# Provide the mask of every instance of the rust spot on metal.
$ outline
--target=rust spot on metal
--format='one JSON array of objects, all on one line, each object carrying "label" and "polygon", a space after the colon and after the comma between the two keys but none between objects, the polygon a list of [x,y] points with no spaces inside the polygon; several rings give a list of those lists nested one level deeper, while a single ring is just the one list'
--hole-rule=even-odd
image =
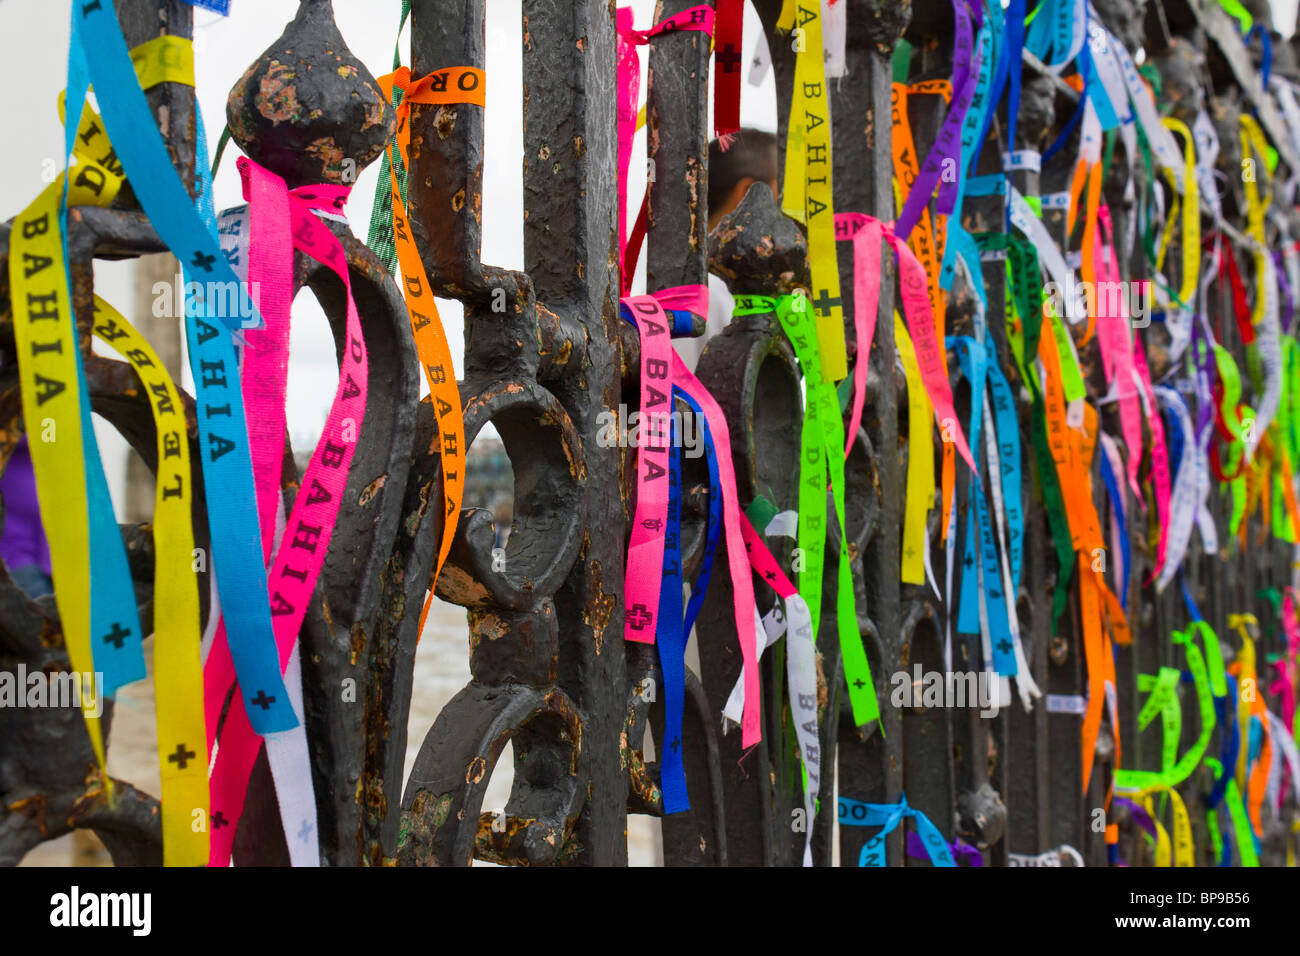
[{"label": "rust spot on metal", "polygon": [[10,813],[25,817],[34,823],[43,838],[47,835],[46,812],[46,796],[42,794],[38,794],[19,800],[7,805],[7,809]]},{"label": "rust spot on metal", "polygon": [[449,562],[444,565],[438,580],[439,591],[449,599],[464,605],[476,605],[486,603],[490,595],[486,588],[464,570]]},{"label": "rust spot on metal", "polygon": [[440,105],[435,112],[434,121],[434,126],[441,139],[445,140],[452,134],[455,128],[458,112],[456,106]]},{"label": "rust spot on metal", "polygon": [[455,193],[450,201],[454,212],[459,214],[464,208],[466,195],[464,187]]},{"label": "rust spot on metal", "polygon": [[363,507],[368,506],[374,499],[380,490],[386,485],[388,478],[387,474],[380,476],[365,487],[358,499],[358,504]]},{"label": "rust spot on metal", "polygon": [[365,631],[359,622],[353,625],[350,631],[349,638],[349,643],[350,661],[352,665],[356,665],[364,653],[367,641]]},{"label": "rust spot on metal", "polygon": [[[605,633],[617,602],[616,596],[605,591],[603,587],[603,570],[599,561],[592,561],[589,570],[591,582],[590,599],[583,613],[584,622],[591,628],[594,647],[597,655],[602,652]],[[585,534],[580,559],[585,555],[590,546],[590,536]]]},{"label": "rust spot on metal", "polygon": [[304,118],[317,119],[323,114],[320,110],[306,110],[299,101],[293,81],[297,78],[291,67],[273,59],[267,72],[259,84],[258,92],[254,99],[254,104],[261,115],[275,124],[282,122],[301,122]]},{"label": "rust spot on metal", "polygon": [[466,784],[473,785],[479,783],[486,774],[487,770],[486,762],[482,756],[475,756],[471,761],[467,769],[466,778]]}]

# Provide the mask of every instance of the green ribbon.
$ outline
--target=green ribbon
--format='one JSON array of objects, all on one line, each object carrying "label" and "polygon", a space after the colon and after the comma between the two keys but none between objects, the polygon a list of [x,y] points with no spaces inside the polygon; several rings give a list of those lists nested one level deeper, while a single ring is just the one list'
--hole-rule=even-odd
[{"label": "green ribbon", "polygon": [[[390,149],[384,149],[367,238],[367,245],[385,265],[391,275],[396,275],[398,260],[394,232],[391,186],[392,176],[392,163],[389,157]],[[411,12],[412,0],[403,0],[398,32],[398,39],[395,43],[393,66],[394,71],[401,67],[400,52],[400,35]],[[408,202],[408,175],[399,152],[395,148],[390,150],[396,157],[398,186],[403,202]],[[395,87],[391,105],[394,110],[402,102],[403,92]]]},{"label": "green ribbon", "polygon": [[1219,0],[1220,7],[1229,15],[1237,19],[1243,34],[1248,34],[1253,26],[1253,17],[1245,7],[1237,0]]},{"label": "green ribbon", "polygon": [[[1217,819],[1217,810],[1213,808],[1207,808],[1206,819],[1207,828],[1213,848],[1213,857],[1216,862],[1222,859],[1222,837],[1219,830]],[[1218,765],[1218,761],[1211,758],[1206,758],[1205,762],[1207,766]]]},{"label": "green ribbon", "polygon": [[[837,626],[844,669],[855,725],[862,726],[879,717],[878,701],[858,623],[844,517],[844,429],[834,384],[822,380],[816,332],[805,296],[782,296],[776,303],[776,313],[794,349],[805,379],[806,407],[801,433],[798,544],[804,562],[799,572],[799,590],[809,608],[814,627],[820,630],[826,533],[826,492],[828,472],[840,538],[837,599]],[[750,302],[743,307],[757,309],[758,303]],[[751,300],[764,297],[741,297]]]},{"label": "green ribbon", "polygon": [[777,310],[777,300],[771,297],[759,295],[734,295],[733,300],[733,308],[732,313],[733,317],[757,314],[774,314]]},{"label": "green ribbon", "polygon": [[[1179,758],[1175,756],[1181,731],[1181,713],[1171,713],[1179,708],[1176,690],[1180,675],[1176,668],[1161,668],[1159,675],[1139,675],[1138,690],[1148,690],[1151,694],[1139,715],[1139,728],[1145,728],[1159,711],[1163,717],[1162,767],[1161,771],[1117,770],[1114,775],[1115,789],[1126,791],[1143,790],[1160,786],[1176,787],[1185,781],[1200,762],[1215,726],[1215,717],[1212,695],[1226,695],[1226,682],[1218,640],[1212,629],[1202,620],[1193,621],[1187,632],[1173,631],[1173,643],[1182,645],[1195,686],[1200,715],[1200,730],[1196,742]],[[1199,633],[1205,645],[1204,655],[1193,639]]]}]

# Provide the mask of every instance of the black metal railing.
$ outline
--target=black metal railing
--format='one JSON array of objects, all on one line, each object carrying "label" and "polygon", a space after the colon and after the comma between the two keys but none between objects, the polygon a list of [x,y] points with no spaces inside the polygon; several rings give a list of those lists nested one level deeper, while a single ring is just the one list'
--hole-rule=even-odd
[{"label": "black metal railing", "polygon": [[[780,643],[763,659],[764,742],[747,754],[718,716],[740,670],[728,575],[720,560],[696,630],[700,672],[688,674],[684,762],[695,800],[690,811],[663,817],[657,765],[641,748],[647,727],[661,752],[664,706],[643,689],[662,678],[654,649],[622,640],[624,558],[632,507],[632,453],[596,442],[599,413],[636,399],[638,342],[618,311],[614,6],[603,0],[523,0],[524,270],[512,271],[481,262],[485,118],[479,109],[413,106],[409,207],[415,240],[436,293],[465,306],[465,444],[492,423],[514,467],[513,521],[501,564],[491,512],[466,510],[435,593],[466,610],[471,680],[442,710],[403,780],[418,627],[442,528],[437,422],[429,401],[419,401],[418,369],[400,290],[376,256],[340,224],[371,360],[371,399],[331,554],[301,634],[305,706],[323,861],[329,865],[626,864],[628,814],[661,815],[665,865],[798,865],[803,836],[790,824],[802,802],[794,737],[782,696]],[[943,669],[946,613],[934,590],[899,582],[908,441],[907,393],[894,342],[896,268],[885,254],[864,424],[846,464],[855,607],[883,712],[878,726],[853,726],[834,625],[836,574],[828,573],[820,640],[822,793],[812,841],[816,864],[854,863],[870,833],[836,825],[831,779],[842,796],[920,807],[946,838],[974,845],[988,866],[1069,844],[1092,866],[1107,864],[1107,842],[1095,814],[1106,807],[1116,742],[1105,725],[1089,790],[1082,790],[1080,715],[1012,705],[988,720],[967,709],[892,706],[890,675]],[[759,187],[707,235],[709,43],[699,34],[651,43],[647,120],[654,168],[646,251],[649,288],[705,283],[712,270],[736,293],[776,296],[810,284],[805,235]],[[161,862],[157,800],[122,781],[111,805],[76,711],[0,709],[0,862],[15,863],[36,845],[82,827],[96,831],[119,865]],[[1105,26],[1154,64],[1175,115],[1193,118],[1202,100],[1220,127],[1225,229],[1247,251],[1235,116],[1253,111],[1279,154],[1275,184],[1300,171],[1288,131],[1234,25],[1215,4],[1168,0],[1143,11],[1125,2],[1097,3]],[[938,0],[840,0],[848,5],[847,74],[832,84],[835,209],[895,218],[890,116],[895,44],[905,37],[915,52],[905,82],[949,77],[954,18]],[[795,507],[801,414],[798,365],[774,314],[742,316],[706,345],[697,373],[725,410],[742,500],[764,493],[782,510]],[[985,264],[989,331],[1016,393],[1024,456],[1025,572],[1017,603],[1030,670],[1045,694],[1076,698],[1089,693],[1078,594],[1053,626],[1056,556],[1032,465],[1031,398],[1011,359],[1003,262]],[[89,353],[93,260],[163,252],[164,247],[129,194],[109,209],[82,209],[69,226],[77,311],[93,404],[149,463],[155,453],[149,406],[130,367]],[[1179,664],[1168,634],[1187,620],[1177,588],[1156,593],[1148,512],[1130,502],[1129,614],[1135,644],[1119,651],[1117,692],[1124,767],[1160,767],[1160,722],[1139,733],[1137,676]],[[1210,555],[1194,540],[1183,568],[1187,587],[1230,650],[1229,614],[1251,611],[1281,645],[1279,611],[1270,598],[1292,583],[1291,547],[1251,521],[1241,542],[1226,535],[1230,502],[1211,494],[1222,547]],[[414,77],[448,66],[485,66],[486,0],[415,0],[411,52]],[[1000,172],[1008,149],[1043,151],[1071,124],[1080,93],[1027,59],[1014,145],[1000,111],[979,159],[980,172]],[[53,598],[30,599],[0,566],[0,669],[69,670]],[[257,764],[235,850],[236,864],[287,862],[269,767]],[[6,267],[0,270],[0,462],[7,462],[23,432]],[[192,187],[195,137],[192,89],[167,83],[148,92],[179,171]],[[1127,177],[1152,175],[1117,152],[1105,181],[1125,281],[1150,275],[1141,242],[1129,242]],[[191,32],[190,6],[175,0],[117,0],[128,43]],[[784,144],[796,53],[776,27],[781,0],[754,0],[771,49]],[[703,558],[706,478],[686,469],[683,563],[689,571]],[[1027,198],[1068,188],[1072,150],[1009,177]],[[148,630],[153,553],[150,525],[122,526]],[[503,822],[484,812],[484,792],[508,741],[514,749],[514,783]],[[299,256],[294,288],[312,287],[342,336],[342,291]],[[1267,809],[1263,862],[1284,859],[1298,795],[1290,792],[1280,815]],[[909,120],[923,157],[945,116],[942,98],[912,98]],[[971,334],[974,293],[959,280],[948,299],[948,334]],[[1200,774],[1183,785],[1202,864],[1210,862]],[[970,197],[967,231],[998,231],[1005,196]],[[1097,342],[1075,335],[1092,402],[1106,392]],[[1134,823],[1119,813],[1120,851],[1130,863],[1152,862]],[[980,670],[980,639],[954,634],[954,666]],[[845,316],[854,309],[851,244],[839,244]],[[1145,334],[1156,379],[1170,370],[1159,325]],[[1063,250],[1072,248],[1063,211],[1044,209],[1044,223]],[[934,573],[944,578],[938,501],[929,521]],[[1275,33],[1273,70],[1295,76],[1295,57]],[[1205,311],[1216,318],[1231,308],[1226,288],[1211,285]],[[1230,320],[1222,342],[1246,368],[1246,350]],[[1107,523],[1112,510],[1094,466],[1097,511]],[[1294,208],[1269,235],[1300,236]],[[902,828],[886,844],[891,863],[905,859]],[[691,6],[691,0],[662,0],[658,21]],[[960,479],[956,528],[965,529],[966,478]],[[1114,408],[1100,407],[1102,427],[1118,435]],[[349,679],[360,689],[354,704],[336,692]],[[285,492],[291,504],[298,474],[285,471]],[[0,256],[7,264],[8,226],[0,227]],[[270,146],[281,133],[270,127],[255,133]]]}]

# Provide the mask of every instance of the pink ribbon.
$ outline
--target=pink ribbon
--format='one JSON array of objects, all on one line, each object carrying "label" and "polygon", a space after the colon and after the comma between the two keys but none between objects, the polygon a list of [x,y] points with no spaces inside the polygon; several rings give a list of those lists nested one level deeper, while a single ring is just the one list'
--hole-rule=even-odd
[{"label": "pink ribbon", "polygon": [[[879,268],[873,276],[868,276],[871,251],[878,246],[879,238],[871,245],[870,235],[859,238],[864,229],[877,227],[896,255],[899,268],[900,294],[922,381],[945,436],[950,435],[958,451],[974,472],[976,467],[956,413],[946,365],[946,351],[938,342],[935,317],[931,308],[925,270],[905,242],[895,235],[893,225],[860,213],[836,213],[835,220],[837,239],[853,238],[855,245],[855,328],[859,343],[866,342],[868,352],[874,331],[879,293]],[[847,437],[849,448],[861,422],[860,403],[865,400],[866,356],[864,351],[855,370],[855,392],[854,417],[850,421],[852,428]],[[870,310],[863,309],[859,303],[866,301],[873,306]]]},{"label": "pink ribbon", "polygon": [[1284,593],[1281,618],[1287,641],[1287,652],[1280,660],[1273,662],[1278,671],[1278,679],[1270,689],[1276,694],[1280,685],[1282,701],[1282,716],[1288,729],[1293,728],[1296,708],[1295,679],[1295,670],[1297,663],[1297,652],[1300,652],[1300,626],[1297,622],[1297,610],[1292,588],[1288,587]]},{"label": "pink ribbon", "polygon": [[[844,455],[847,460],[860,428],[865,403],[869,356],[877,320],[880,284],[879,263],[884,226],[879,220],[861,213],[836,213],[835,218],[836,238],[841,241],[851,239],[853,243],[854,265],[854,319],[856,342],[856,354],[853,378],[854,394]],[[871,268],[874,261],[876,269]]]},{"label": "pink ribbon", "polygon": [[1132,337],[1134,363],[1150,409],[1148,421],[1152,437],[1152,477],[1155,488],[1158,514],[1161,532],[1158,547],[1157,563],[1149,580],[1155,580],[1165,562],[1171,488],[1168,454],[1160,408],[1154,394],[1149,370],[1144,350],[1134,331]]},{"label": "pink ribbon", "polygon": [[[620,268],[624,265],[627,243],[627,182],[639,108],[640,66],[637,46],[647,43],[654,37],[680,30],[698,30],[713,37],[715,14],[712,5],[704,4],[686,10],[647,30],[637,30],[633,28],[634,16],[631,7],[619,7],[616,14],[617,76],[616,80],[618,161],[618,247]],[[631,275],[625,277],[623,289],[630,287]]]},{"label": "pink ribbon", "polygon": [[[1134,378],[1135,362],[1125,297],[1121,296],[1120,314],[1111,316],[1109,308],[1111,295],[1102,293],[1121,281],[1118,265],[1113,249],[1112,226],[1108,207],[1103,205],[1098,208],[1098,221],[1102,228],[1094,232],[1094,259],[1099,264],[1097,274],[1099,286],[1094,292],[1097,320],[1098,338],[1107,384],[1118,382],[1112,386],[1118,402],[1122,433],[1128,456],[1126,472],[1129,484],[1141,508],[1145,510],[1146,505],[1137,481],[1143,450],[1140,407]],[[1103,230],[1107,239],[1102,243]]]},{"label": "pink ribbon", "polygon": [[635,320],[640,343],[639,427],[637,447],[636,500],[625,573],[625,639],[642,643],[654,643],[661,585],[670,478],[669,466],[670,414],[673,409],[673,373],[671,337],[671,320],[660,301],[652,294],[621,299]]},{"label": "pink ribbon", "polygon": [[[714,439],[722,495],[723,520],[734,599],[734,612],[741,653],[745,693],[742,721],[742,746],[748,748],[761,740],[757,634],[754,623],[755,604],[748,554],[745,548],[730,440],[725,416],[707,389],[681,361],[670,342],[670,320],[664,309],[688,310],[700,316],[708,313],[708,286],[696,285],[667,288],[651,295],[626,297],[622,301],[635,318],[641,346],[641,422],[638,445],[637,497],[625,576],[625,639],[646,643],[653,643],[660,592],[669,489],[669,415],[673,408],[672,388],[676,386],[691,395],[704,414]],[[662,422],[648,418],[649,414],[664,414]]]},{"label": "pink ribbon", "polygon": [[714,441],[722,494],[723,518],[729,570],[733,588],[735,621],[741,653],[744,684],[744,701],[742,717],[742,747],[749,748],[761,741],[760,708],[759,651],[755,626],[755,603],[750,559],[743,532],[748,523],[742,520],[736,483],[729,433],[725,416],[713,397],[672,349],[673,376],[678,387],[690,394],[703,412]]},{"label": "pink ribbon", "polygon": [[[338,238],[311,210],[341,211],[350,189],[332,185],[303,186],[290,191],[281,178],[244,157],[239,160],[250,217],[249,283],[260,292],[258,304],[267,328],[248,332],[242,383],[248,419],[264,556],[271,560],[281,493],[281,469],[285,431],[285,400],[294,248],[333,270],[345,286],[347,307],[346,334],[338,388],[319,441],[303,479],[268,577],[273,625],[282,673],[286,669],[329,546],[365,411],[368,386],[368,358],[351,288],[346,256]],[[263,741],[251,728],[241,694],[231,699],[210,780],[212,807],[210,865],[227,866],[250,775]],[[215,740],[216,723],[228,691],[236,679],[222,623],[205,667],[205,690],[210,740]]]}]

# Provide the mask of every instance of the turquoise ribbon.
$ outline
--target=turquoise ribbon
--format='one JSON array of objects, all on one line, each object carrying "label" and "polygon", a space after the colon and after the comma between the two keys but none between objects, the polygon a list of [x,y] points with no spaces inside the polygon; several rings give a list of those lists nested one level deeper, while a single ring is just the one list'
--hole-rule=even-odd
[{"label": "turquoise ribbon", "polygon": [[[988,384],[991,394],[991,407],[996,421],[998,454],[1004,511],[1007,522],[1009,569],[1013,587],[1018,592],[1021,576],[1024,533],[1024,517],[1022,508],[1020,432],[1013,392],[997,360],[996,346],[990,338],[985,344],[988,354]],[[1014,592],[1010,600],[1017,598]]]},{"label": "turquoise ribbon", "polygon": [[[93,427],[90,397],[83,364],[78,360],[77,369],[87,496],[90,575],[90,633],[94,671],[102,675],[102,694],[112,699],[119,688],[146,676],[143,639],[129,566],[107,483]],[[65,109],[65,156],[71,156],[89,85],[88,70],[79,50],[69,55]],[[68,246],[67,175],[60,207],[60,224],[65,262],[71,263]],[[71,285],[72,273],[68,268],[69,302],[74,301]]]},{"label": "turquoise ribbon", "polygon": [[[296,728],[298,723],[282,680],[271,618],[238,366],[229,329],[239,329],[241,315],[261,318],[216,241],[215,219],[207,209],[202,217],[175,170],[139,83],[110,0],[75,0],[71,20],[71,48],[84,56],[110,141],[149,220],[186,270],[186,280],[201,278],[238,290],[240,299],[235,316],[215,317],[212,301],[205,301],[200,315],[192,315],[187,301],[187,330],[195,382],[203,475],[219,592],[232,656],[251,724],[260,735]],[[84,89],[68,88],[68,115],[75,116],[84,98]]]},{"label": "turquoise ribbon", "polygon": [[[994,533],[985,498],[982,474],[978,470],[972,473],[969,492],[970,506],[967,511],[967,526],[957,625],[958,633],[980,634],[977,561],[982,565],[985,599],[993,664],[998,674],[1009,677],[1017,675],[1017,666]],[[971,386],[970,444],[977,463],[981,460],[980,430],[982,422],[983,399],[989,367],[996,369],[996,354],[990,359],[985,346],[968,337],[947,337],[947,347],[956,350],[962,372]],[[1007,423],[1005,418],[998,428],[1011,428],[1015,422]],[[1019,500],[1018,486],[1015,500]]]},{"label": "turquoise ribbon", "polygon": [[901,794],[898,804],[871,804],[840,796],[838,800],[838,821],[841,826],[881,827],[880,831],[872,836],[863,847],[859,859],[859,867],[882,867],[886,865],[885,838],[905,819],[912,818],[932,865],[936,867],[956,867],[949,846],[940,832],[924,813],[908,805],[905,794]]}]

